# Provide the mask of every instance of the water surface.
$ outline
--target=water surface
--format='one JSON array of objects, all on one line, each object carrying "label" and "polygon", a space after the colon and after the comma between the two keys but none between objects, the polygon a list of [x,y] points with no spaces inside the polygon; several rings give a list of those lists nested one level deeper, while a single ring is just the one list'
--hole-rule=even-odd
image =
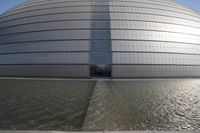
[{"label": "water surface", "polygon": [[63,130],[67,131],[76,130],[92,130],[96,131],[103,130],[153,130],[166,131],[171,130],[194,131],[200,131],[200,79],[166,79],[160,80],[156,79],[148,80],[115,80],[105,81],[101,80],[96,82],[89,80],[20,80],[0,79],[0,130],[9,130],[13,129],[22,130]]},{"label": "water surface", "polygon": [[0,130],[15,130],[13,129],[22,130],[80,130],[82,126],[92,92],[93,87],[95,82],[91,81],[81,81],[49,80],[6,80],[0,80]]},{"label": "water surface", "polygon": [[193,80],[185,79],[187,80],[181,79],[183,80],[157,80],[127,81],[107,82],[110,92],[114,97],[115,102],[120,110],[122,119],[125,119],[126,125],[127,130],[200,130],[200,80]]}]

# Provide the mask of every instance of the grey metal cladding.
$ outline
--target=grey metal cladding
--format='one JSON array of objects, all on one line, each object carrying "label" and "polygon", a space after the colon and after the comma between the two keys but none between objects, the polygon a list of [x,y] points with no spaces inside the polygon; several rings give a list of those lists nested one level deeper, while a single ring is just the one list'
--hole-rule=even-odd
[{"label": "grey metal cladding", "polygon": [[[73,78],[91,78],[91,73],[90,69],[92,65],[103,64],[109,65],[112,73],[111,78],[126,78],[149,77],[193,77],[200,76],[200,15],[191,10],[184,7],[170,0],[30,0],[11,9],[0,15],[0,76],[60,77]],[[101,60],[97,60],[90,57],[105,52],[101,56]]]},{"label": "grey metal cladding", "polygon": [[112,77],[117,78],[141,78],[148,77],[146,78],[155,77],[199,77],[200,73],[199,68],[199,66],[178,66],[168,65],[170,66],[164,65],[114,65],[113,64],[112,69],[114,72],[112,73]]},{"label": "grey metal cladding", "polygon": [[118,12],[122,11],[120,12],[135,13],[139,13],[144,14],[144,13],[148,14],[159,15],[173,17],[183,18],[187,18],[189,20],[200,22],[200,18],[198,17],[191,16],[190,14],[185,15],[187,14],[185,14],[173,12],[169,12],[168,10],[164,10],[163,12],[163,10],[155,9],[142,8],[134,7],[130,7],[124,6],[126,7],[111,7],[110,11],[111,10],[113,12]]},{"label": "grey metal cladding", "polygon": [[49,8],[45,10],[37,10],[37,9],[34,11],[24,12],[8,16],[9,17],[3,17],[2,16],[1,21],[7,21],[15,19],[23,18],[27,17],[36,16],[48,14],[64,13],[67,12],[90,12],[90,7],[88,6],[83,7],[79,6],[75,7],[71,7],[55,8],[50,8],[49,10]]},{"label": "grey metal cladding", "polygon": [[156,31],[142,30],[125,30],[119,29],[121,30],[115,29],[117,30],[113,29],[111,31],[111,38],[114,39],[137,40],[146,40],[163,41],[173,42],[190,43],[199,44],[200,40],[200,36],[191,35],[187,34],[177,33],[161,31]]},{"label": "grey metal cladding", "polygon": [[75,20],[79,20],[79,21],[87,19],[91,19],[91,14],[90,12],[86,13],[80,13],[76,12],[78,13],[64,13],[54,14],[50,14],[38,16],[33,16],[17,19],[12,19],[9,21],[1,21],[0,19],[0,27],[2,27],[2,28],[7,26],[16,25],[20,25],[29,23],[33,23],[54,21],[61,21],[66,20],[70,21]]},{"label": "grey metal cladding", "polygon": [[[131,2],[124,2],[120,1],[122,2],[111,2],[113,3],[109,2],[111,3],[109,4],[113,6],[110,6],[112,10],[115,9],[115,10],[118,9],[118,11],[122,11],[125,12],[130,11],[128,12],[135,11],[144,11],[148,10],[152,11],[154,10],[158,10],[162,12],[163,11],[167,11],[172,14],[167,14],[169,15],[173,15],[174,12],[175,13],[179,13],[179,15],[183,14],[188,15],[192,15],[189,17],[195,17],[199,18],[199,15],[198,15],[193,12],[186,10],[188,11],[184,10],[181,10],[176,7],[173,7],[164,5],[148,3],[143,3],[137,2],[139,3]],[[158,11],[157,13],[159,13]],[[124,9],[125,8],[127,9]],[[135,10],[136,9],[138,10]]]},{"label": "grey metal cladding", "polygon": [[16,43],[14,44],[0,45],[0,54],[18,53],[22,53],[39,52],[74,52],[86,52],[90,51],[90,41],[88,40],[74,40],[72,41],[52,41],[34,42]]},{"label": "grey metal cladding", "polygon": [[77,78],[88,78],[90,77],[89,72],[89,65],[57,65],[55,64],[51,65],[47,64],[49,65],[0,65],[0,70],[1,76],[15,76],[36,77],[60,77]]},{"label": "grey metal cladding", "polygon": [[150,14],[146,14],[132,13],[111,13],[110,18],[111,16],[111,20],[116,20],[133,21],[150,21],[164,23],[169,23],[181,25],[194,26],[200,28],[200,22],[192,21],[187,19],[172,17],[166,16],[162,16]]},{"label": "grey metal cladding", "polygon": [[59,40],[63,40],[80,39],[90,39],[90,31],[89,29],[87,30],[60,30],[42,31],[33,32],[23,33],[7,35],[0,36],[1,43],[0,44],[24,42],[35,41],[41,41],[46,40],[50,41]]},{"label": "grey metal cladding", "polygon": [[187,54],[199,54],[200,56],[200,45],[196,44],[179,43],[159,41],[155,42],[156,41],[140,41],[122,40],[113,40],[112,43],[112,51],[115,52],[147,52],[164,53],[169,53],[180,54],[178,53]]},{"label": "grey metal cladding", "polygon": [[165,3],[161,0],[157,1],[152,0],[146,3],[141,3],[143,2],[138,0],[128,1],[120,1],[110,2],[110,21],[111,29],[112,51],[112,78],[119,78],[164,77],[185,77],[200,76],[200,32],[200,16],[196,13],[179,5],[172,1]]},{"label": "grey metal cladding", "polygon": [[200,65],[200,55],[194,55],[180,54],[176,54],[158,53],[146,53],[148,52],[142,53],[136,53],[132,52],[128,53],[129,52],[124,53],[120,52],[120,53],[115,52],[114,51],[112,61],[113,59],[113,64],[146,64],[144,65],[153,64],[164,64],[187,65]]},{"label": "grey metal cladding", "polygon": [[51,53],[53,52],[48,52],[46,53],[34,53],[12,54],[6,54],[0,55],[0,65],[3,64],[3,65],[12,64],[89,64],[89,56],[88,52],[59,52]]},{"label": "grey metal cladding", "polygon": [[[8,10],[10,11],[8,12],[13,11],[21,10],[27,7],[29,8],[35,6],[41,5],[44,4],[49,5],[47,4],[61,3],[70,2],[68,3],[84,2],[82,3],[87,2],[92,0],[56,0],[50,1],[46,0],[44,1],[38,2],[34,2],[22,5],[15,8],[16,9]],[[131,3],[129,4],[134,3],[146,3],[158,5],[168,6],[170,7],[179,8],[181,10],[185,10],[189,12],[190,12],[192,11],[181,6],[175,4],[162,2],[158,1],[150,0],[152,1],[146,0],[109,0],[109,2],[114,2],[118,3],[122,2]],[[104,0],[102,1],[106,1],[108,0]]]},{"label": "grey metal cladding", "polygon": [[141,21],[138,23],[138,21],[122,21],[112,20],[111,23],[111,29],[122,29],[126,30],[125,29],[129,30],[133,29],[144,30],[163,31],[168,32],[185,33],[186,34],[199,35],[200,37],[200,28],[193,27],[182,25],[166,23],[155,22],[151,22]]},{"label": "grey metal cladding", "polygon": [[84,20],[82,21],[73,21],[73,23],[70,21],[63,21],[49,22],[37,23],[31,24],[27,24],[15,26],[6,27],[2,28],[0,28],[0,36],[3,35],[11,34],[16,33],[20,33],[34,31],[39,31],[52,30],[56,30],[73,29],[89,29],[90,27],[90,21],[88,20]]},{"label": "grey metal cladding", "polygon": [[[8,10],[10,11],[6,12],[5,17],[8,14],[9,15],[22,12],[32,10],[45,8],[58,7],[62,7],[63,5],[72,6],[78,6],[78,5],[82,6],[91,4],[91,0],[85,1],[77,1],[73,0],[69,1],[65,1],[61,0],[62,1],[57,0],[52,2],[45,1],[47,2],[38,3],[34,4],[34,3],[27,5],[22,6],[12,9],[14,10]],[[4,14],[3,15],[4,17]]]},{"label": "grey metal cladding", "polygon": [[[33,15],[37,13],[41,14],[40,10],[41,11],[48,13],[53,11],[57,12],[62,11],[68,11],[68,10],[72,12],[81,11],[87,11],[91,5],[91,3],[89,2],[76,2],[77,4],[78,5],[72,4],[68,2],[66,3],[62,3],[62,6],[58,6],[60,5],[56,3],[54,4],[48,4],[35,6],[33,7],[25,8],[22,10],[18,10],[14,12],[7,13],[6,15],[3,14],[0,18],[8,18],[12,16],[12,18],[17,18],[14,16],[21,15],[27,15],[30,11]],[[122,10],[124,12],[130,11],[134,11],[134,8],[144,10],[144,9],[151,10],[167,11],[173,14],[174,13],[179,13],[179,15],[186,14],[184,15],[188,15],[189,19],[190,17],[194,17],[199,18],[199,16],[193,13],[187,11],[181,10],[181,12],[175,8],[170,7],[161,5],[151,5],[147,3],[136,3],[118,2],[112,2],[110,5],[110,10],[113,11],[118,11]],[[103,3],[102,3],[98,6],[99,11],[105,11],[104,9],[106,5]],[[150,7],[148,6],[150,5]]]},{"label": "grey metal cladding", "polygon": [[54,4],[44,4],[48,2],[42,1],[41,5],[35,6],[35,4],[26,5],[26,3],[8,11],[0,16],[0,76],[10,76],[51,77],[83,78],[90,78],[90,68],[90,55],[89,57],[90,49],[90,41],[91,37],[90,33],[91,13],[91,3],[90,1],[84,2],[77,2],[59,3],[58,1],[54,1]]}]

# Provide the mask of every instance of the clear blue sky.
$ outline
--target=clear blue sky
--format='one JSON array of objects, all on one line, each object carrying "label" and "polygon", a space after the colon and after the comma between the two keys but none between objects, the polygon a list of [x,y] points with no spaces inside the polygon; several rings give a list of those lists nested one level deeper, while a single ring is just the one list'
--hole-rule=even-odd
[{"label": "clear blue sky", "polygon": [[200,13],[200,0],[174,0],[177,2],[187,7]]},{"label": "clear blue sky", "polygon": [[[16,5],[25,1],[27,0],[0,0],[0,13],[1,13],[9,9],[10,8],[14,7]],[[174,0],[177,1],[179,3],[180,3],[200,13],[200,0]]]},{"label": "clear blue sky", "polygon": [[17,5],[18,4],[23,2],[27,0],[0,0],[0,13],[1,13]]}]

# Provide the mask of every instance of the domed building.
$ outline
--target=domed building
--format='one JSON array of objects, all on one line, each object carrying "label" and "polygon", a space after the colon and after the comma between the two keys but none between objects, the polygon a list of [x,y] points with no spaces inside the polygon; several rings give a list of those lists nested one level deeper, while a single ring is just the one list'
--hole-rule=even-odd
[{"label": "domed building", "polygon": [[180,5],[171,0],[30,0],[11,9],[0,15],[0,76],[42,77],[88,78],[97,78],[101,77],[108,78],[148,78],[157,77],[200,77],[200,15],[191,10]]}]

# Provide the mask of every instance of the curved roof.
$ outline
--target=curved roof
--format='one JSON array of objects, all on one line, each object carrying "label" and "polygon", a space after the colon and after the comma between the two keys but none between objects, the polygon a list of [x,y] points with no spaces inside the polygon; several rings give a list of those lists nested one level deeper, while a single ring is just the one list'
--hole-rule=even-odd
[{"label": "curved roof", "polygon": [[200,76],[200,49],[199,45],[200,39],[200,15],[170,0],[76,0],[32,0],[19,5],[0,15],[0,74],[4,76],[37,76],[79,78],[87,78],[103,76],[114,78],[158,77],[179,77]]}]

